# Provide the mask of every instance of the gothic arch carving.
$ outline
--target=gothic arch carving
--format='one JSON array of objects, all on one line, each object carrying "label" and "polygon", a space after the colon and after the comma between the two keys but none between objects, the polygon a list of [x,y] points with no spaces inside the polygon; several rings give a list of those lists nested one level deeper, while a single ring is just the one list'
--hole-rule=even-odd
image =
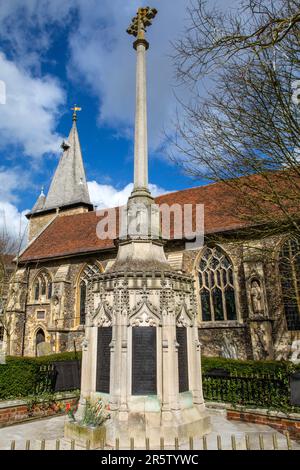
[{"label": "gothic arch carving", "polygon": [[130,325],[135,326],[159,326],[161,322],[160,317],[158,310],[147,298],[143,298],[143,300],[137,303],[136,308],[130,313],[129,317],[129,321]]},{"label": "gothic arch carving", "polygon": [[186,303],[183,301],[180,306],[179,305],[176,309],[176,325],[179,326],[183,326],[185,327],[192,326],[193,322],[193,316],[192,312],[188,309]]},{"label": "gothic arch carving", "polygon": [[109,306],[107,302],[104,302],[99,305],[94,314],[92,317],[93,322],[94,326],[103,327],[107,327],[112,326],[112,310],[110,306]]}]

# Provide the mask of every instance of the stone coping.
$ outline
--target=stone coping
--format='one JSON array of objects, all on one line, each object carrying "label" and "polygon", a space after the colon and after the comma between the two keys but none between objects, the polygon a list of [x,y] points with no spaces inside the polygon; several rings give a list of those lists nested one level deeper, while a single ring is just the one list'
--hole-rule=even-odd
[{"label": "stone coping", "polygon": [[212,409],[225,410],[241,412],[254,414],[276,418],[289,419],[296,421],[300,421],[300,413],[287,413],[280,411],[266,409],[260,408],[251,408],[239,405],[232,406],[232,404],[219,402],[205,402],[206,407]]},{"label": "stone coping", "polygon": [[149,270],[142,271],[144,270],[134,271],[125,271],[107,272],[96,275],[91,277],[91,281],[96,282],[103,280],[118,278],[136,278],[140,277],[147,278],[165,278],[163,277],[181,280],[182,278],[188,282],[194,282],[194,278],[189,274],[181,273],[174,271],[168,270],[170,271],[164,271],[153,269],[154,270]]},{"label": "stone coping", "polygon": [[230,321],[223,320],[225,321],[220,321],[216,323],[212,324],[212,322],[205,322],[201,321],[198,325],[199,329],[213,329],[232,328],[240,328],[245,329],[247,325],[236,320]]},{"label": "stone coping", "polygon": [[[0,401],[0,409],[12,408],[14,407],[27,405],[27,402],[26,397],[25,399],[21,399],[11,400]],[[78,396],[71,392],[61,392],[53,395],[56,400],[61,400],[74,398]],[[42,402],[43,400],[41,399],[37,402]],[[32,397],[27,397],[28,399]],[[37,397],[38,399],[38,394]]]}]

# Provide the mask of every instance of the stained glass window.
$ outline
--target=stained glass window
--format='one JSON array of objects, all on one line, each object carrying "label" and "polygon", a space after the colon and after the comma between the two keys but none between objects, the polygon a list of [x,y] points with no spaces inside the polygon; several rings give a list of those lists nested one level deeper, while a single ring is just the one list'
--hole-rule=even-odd
[{"label": "stained glass window", "polygon": [[79,317],[80,325],[84,325],[86,320],[86,307],[87,289],[89,280],[98,275],[101,274],[102,270],[98,264],[92,264],[86,266],[82,272],[79,283]]},{"label": "stained glass window", "polygon": [[43,302],[47,300],[50,300],[52,295],[52,284],[50,276],[46,271],[44,271],[39,273],[37,277],[35,278],[33,286],[33,297],[34,301]]},{"label": "stained glass window", "polygon": [[236,320],[237,318],[234,285],[234,277],[232,264],[229,259],[219,247],[209,248],[205,248],[200,261],[198,269],[200,294],[200,299],[202,318],[203,321],[213,321]]},{"label": "stained glass window", "polygon": [[285,242],[281,250],[279,261],[279,267],[282,291],[282,297],[287,325],[288,330],[295,331],[300,329],[300,240],[296,239],[290,239]]},{"label": "stained glass window", "polygon": [[39,298],[39,281],[37,280],[35,284],[34,291],[34,300],[38,300]]},{"label": "stained glass window", "polygon": [[81,281],[80,288],[80,323],[81,325],[85,324],[85,313],[86,293],[87,287],[85,282],[83,281]]}]

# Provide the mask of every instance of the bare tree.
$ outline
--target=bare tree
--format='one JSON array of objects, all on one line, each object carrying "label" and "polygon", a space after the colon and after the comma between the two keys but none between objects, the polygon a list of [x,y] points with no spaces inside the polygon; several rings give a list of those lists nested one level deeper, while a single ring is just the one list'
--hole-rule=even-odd
[{"label": "bare tree", "polygon": [[8,345],[10,342],[10,338],[13,333],[16,326],[9,311],[19,308],[21,292],[16,292],[18,264],[18,258],[26,237],[26,230],[22,230],[21,221],[20,222],[20,227],[19,234],[15,235],[8,231],[5,217],[3,217],[0,235],[0,333],[2,342],[5,336]]},{"label": "bare tree", "polygon": [[181,109],[176,125],[176,136],[172,138],[177,150],[172,157],[186,172],[195,178],[221,182],[228,187],[236,213],[244,222],[253,228],[259,227],[260,234],[285,230],[300,235],[299,213],[300,209],[300,128],[297,83],[300,72],[300,8],[297,0],[246,0],[234,13],[214,8],[209,10],[203,0],[192,1],[189,11],[189,24],[182,39],[175,44],[175,60],[178,79],[190,87],[193,96],[189,102],[180,102]]}]

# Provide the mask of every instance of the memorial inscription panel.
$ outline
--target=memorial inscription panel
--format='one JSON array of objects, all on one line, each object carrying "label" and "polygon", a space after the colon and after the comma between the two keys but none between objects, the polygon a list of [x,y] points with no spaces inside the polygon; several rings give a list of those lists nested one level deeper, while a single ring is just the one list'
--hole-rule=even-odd
[{"label": "memorial inscription panel", "polygon": [[179,392],[181,393],[189,390],[188,373],[187,338],[187,333],[186,328],[182,327],[176,327],[176,340],[179,345],[178,350],[178,361],[179,383]]},{"label": "memorial inscription panel", "polygon": [[112,327],[99,327],[98,330],[97,353],[97,361],[96,384],[96,392],[110,393],[110,345],[112,338]]},{"label": "memorial inscription panel", "polygon": [[132,395],[142,395],[157,394],[157,364],[156,341],[156,328],[152,327],[133,327],[132,330]]}]

